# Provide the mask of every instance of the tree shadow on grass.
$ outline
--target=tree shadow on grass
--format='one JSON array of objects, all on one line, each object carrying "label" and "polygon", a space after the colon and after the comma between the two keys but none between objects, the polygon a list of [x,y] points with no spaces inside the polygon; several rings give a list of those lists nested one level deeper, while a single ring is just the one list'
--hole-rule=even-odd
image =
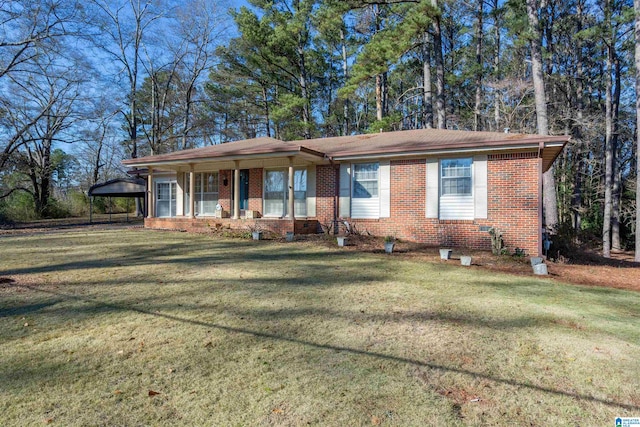
[{"label": "tree shadow on grass", "polygon": [[79,301],[85,303],[95,304],[95,308],[124,312],[128,311],[162,318],[172,321],[218,330],[230,333],[247,335],[267,340],[275,340],[304,346],[317,349],[348,353],[350,354],[402,363],[416,367],[422,367],[443,372],[451,372],[502,384],[528,389],[562,397],[567,397],[583,401],[598,403],[631,411],[640,411],[640,406],[625,403],[596,397],[575,392],[561,390],[524,383],[516,380],[460,368],[387,354],[359,349],[350,347],[319,343],[299,338],[285,336],[278,334],[254,330],[247,328],[227,326],[215,323],[186,318],[162,312],[119,304],[101,302],[95,299],[78,296],[28,285],[16,285],[33,291],[51,294],[63,299]]},{"label": "tree shadow on grass", "polygon": [[32,314],[41,310],[55,305],[63,300],[54,300],[45,302],[25,305],[17,307],[7,308],[4,309],[0,308],[0,318],[4,317],[15,316],[21,316],[28,315]]},{"label": "tree shadow on grass", "polygon": [[[311,251],[307,250],[301,252],[290,247],[273,247],[273,252],[267,252],[265,248],[260,248],[247,242],[235,242],[216,243],[207,247],[203,245],[194,246],[188,245],[164,245],[160,247],[143,250],[137,253],[132,250],[118,258],[95,258],[79,260],[71,260],[59,263],[51,263],[37,267],[24,267],[0,271],[4,275],[34,274],[99,268],[158,265],[167,264],[200,265],[210,263],[219,264],[230,264],[247,261],[268,262],[278,262],[284,259],[291,260],[325,260],[329,257],[336,258],[351,257],[355,255],[344,252]],[[207,251],[208,255],[183,256],[187,253]]]}]

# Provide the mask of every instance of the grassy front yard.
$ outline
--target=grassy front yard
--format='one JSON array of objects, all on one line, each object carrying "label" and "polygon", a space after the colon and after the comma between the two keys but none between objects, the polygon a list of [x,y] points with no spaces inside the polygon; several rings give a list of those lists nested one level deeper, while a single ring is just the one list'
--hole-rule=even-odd
[{"label": "grassy front yard", "polygon": [[426,263],[410,257],[358,253],[314,244],[215,239],[210,236],[142,230],[91,230],[0,237],[0,425],[336,425],[612,425],[615,416],[640,416],[640,293],[613,289],[564,285],[548,280],[506,275],[444,263]]}]

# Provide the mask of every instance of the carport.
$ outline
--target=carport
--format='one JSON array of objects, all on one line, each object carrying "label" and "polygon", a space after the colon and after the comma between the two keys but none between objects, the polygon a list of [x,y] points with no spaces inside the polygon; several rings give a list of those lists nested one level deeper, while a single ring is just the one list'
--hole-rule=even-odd
[{"label": "carport", "polygon": [[[88,192],[90,203],[90,222],[92,222],[93,216],[93,198],[96,196],[112,198],[112,197],[139,198],[146,199],[146,180],[139,178],[131,178],[127,179],[114,179],[101,183],[96,184],[91,187]],[[111,219],[111,203],[109,203],[110,207],[109,211],[110,221]],[[147,204],[145,201],[142,205],[146,208]],[[127,205],[127,222],[128,220],[128,207]],[[142,216],[146,216],[145,212]]]}]

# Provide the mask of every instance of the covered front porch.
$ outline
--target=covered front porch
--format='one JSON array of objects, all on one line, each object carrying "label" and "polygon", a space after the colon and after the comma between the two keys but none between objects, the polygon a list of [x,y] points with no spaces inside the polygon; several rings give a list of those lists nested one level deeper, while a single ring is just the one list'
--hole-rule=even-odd
[{"label": "covered front porch", "polygon": [[218,153],[214,156],[193,157],[183,160],[174,154],[166,159],[157,155],[155,161],[135,165],[146,167],[147,185],[147,215],[144,227],[200,231],[216,228],[237,229],[258,229],[279,234],[291,233],[318,233],[319,227],[316,218],[316,166],[329,162],[323,154],[296,145],[279,142],[276,146],[268,141],[261,146],[248,147],[241,153]]}]

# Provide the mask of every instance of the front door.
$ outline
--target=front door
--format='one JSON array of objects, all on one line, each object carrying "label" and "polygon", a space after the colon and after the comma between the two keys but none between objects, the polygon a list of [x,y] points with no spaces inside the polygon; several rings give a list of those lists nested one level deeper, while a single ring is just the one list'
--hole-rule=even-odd
[{"label": "front door", "polygon": [[[240,212],[240,216],[244,215],[244,211],[248,209],[249,189],[249,169],[240,170],[240,186],[239,190],[240,194],[239,201]],[[231,206],[234,207],[234,193],[233,189],[235,184],[232,178],[232,202]]]}]

